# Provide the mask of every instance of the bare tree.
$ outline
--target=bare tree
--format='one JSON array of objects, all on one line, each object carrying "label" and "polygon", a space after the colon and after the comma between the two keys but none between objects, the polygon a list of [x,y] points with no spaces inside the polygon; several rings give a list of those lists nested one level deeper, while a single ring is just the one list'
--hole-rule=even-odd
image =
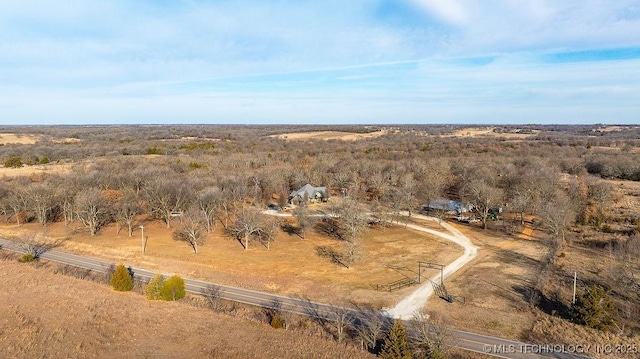
[{"label": "bare tree", "polygon": [[345,190],[351,187],[355,181],[352,173],[348,171],[343,167],[338,167],[338,170],[334,174],[332,181],[332,186],[341,190]]},{"label": "bare tree", "polygon": [[108,222],[110,212],[107,203],[101,194],[101,190],[94,188],[88,188],[79,192],[75,197],[74,201],[76,216],[89,230],[93,237],[100,229],[104,225]]},{"label": "bare tree", "polygon": [[551,252],[554,256],[560,248],[565,242],[565,234],[566,230],[575,220],[576,214],[569,198],[562,190],[557,190],[555,198],[551,201],[542,205],[540,211],[540,218],[542,227],[548,231],[551,235],[552,243],[552,250]]},{"label": "bare tree", "polygon": [[531,168],[525,176],[524,183],[525,181],[525,186],[532,194],[532,205],[534,208],[550,201],[555,197],[557,189],[560,187],[560,179],[559,174],[556,169],[543,166],[538,164],[535,168]]},{"label": "bare tree", "polygon": [[62,240],[54,240],[48,239],[45,233],[35,233],[15,238],[11,239],[19,243],[19,247],[22,251],[36,259],[40,257],[44,253],[51,249],[56,247],[61,244]]},{"label": "bare tree", "polygon": [[389,184],[384,175],[381,172],[377,171],[367,178],[368,187],[369,187],[367,191],[369,195],[371,200],[379,200],[384,198],[389,188]]},{"label": "bare tree", "polygon": [[307,229],[313,226],[313,219],[310,215],[308,207],[305,205],[300,205],[294,210],[293,215],[296,219],[298,223],[298,230],[299,228],[301,238],[304,239],[306,234]]},{"label": "bare tree", "polygon": [[375,352],[384,338],[385,332],[385,328],[388,324],[389,319],[384,316],[382,312],[372,307],[359,307],[357,311],[358,313],[356,319],[357,323],[354,327],[357,337],[360,341],[363,348],[371,352]]},{"label": "bare tree", "polygon": [[383,230],[392,223],[393,217],[386,206],[378,200],[373,200],[371,206],[371,211],[372,215],[376,218],[378,223],[382,226]]},{"label": "bare tree", "polygon": [[427,203],[435,199],[442,198],[445,190],[451,181],[452,175],[449,163],[444,160],[433,160],[424,164],[423,169],[419,171],[416,177],[417,185],[418,189],[416,191],[422,198]]},{"label": "bare tree", "polygon": [[348,331],[353,325],[353,314],[351,310],[345,307],[338,305],[332,305],[330,316],[331,318],[329,322],[333,328],[334,332],[334,337],[338,343],[342,343],[346,336]]},{"label": "bare tree", "polygon": [[360,245],[359,241],[361,233],[368,227],[369,217],[358,201],[348,198],[343,198],[341,201],[337,202],[335,206],[339,217],[341,227],[343,228],[344,236],[347,246],[347,252],[346,261],[349,266],[355,261],[359,253]]},{"label": "bare tree", "polygon": [[22,218],[24,213],[28,207],[29,201],[27,192],[23,190],[18,188],[14,188],[11,193],[8,199],[9,206],[11,207],[14,216],[17,224],[20,225],[21,218]]},{"label": "bare tree", "polygon": [[475,178],[463,186],[463,195],[467,201],[473,204],[480,215],[483,225],[483,229],[487,229],[487,221],[491,208],[500,205],[502,200],[502,190],[491,185],[485,180],[481,178]]},{"label": "bare tree", "polygon": [[512,198],[509,205],[511,211],[516,213],[519,215],[521,224],[524,224],[526,212],[532,208],[533,200],[532,194],[526,190],[521,191],[517,190],[515,194]]},{"label": "bare tree", "polygon": [[402,208],[403,195],[402,190],[398,188],[392,187],[387,193],[386,201],[389,205],[392,211],[392,218],[398,219],[400,215],[400,212]]},{"label": "bare tree", "polygon": [[142,212],[142,208],[134,190],[126,190],[123,196],[119,198],[117,213],[118,219],[123,221],[127,225],[128,229],[128,236],[132,238],[135,219],[135,217]]},{"label": "bare tree", "polygon": [[600,223],[604,220],[604,212],[607,206],[611,200],[613,191],[612,186],[608,183],[601,181],[593,181],[588,184],[588,196],[596,213],[597,218]]},{"label": "bare tree", "polygon": [[74,180],[63,177],[54,177],[52,185],[56,187],[57,191],[57,201],[60,205],[65,225],[67,225],[74,220],[75,211],[74,204],[74,199],[78,191],[78,187]]},{"label": "bare tree", "polygon": [[416,195],[418,190],[418,185],[414,178],[412,174],[407,173],[400,177],[398,182],[398,186],[400,190],[401,196],[401,207],[409,213],[410,217],[414,208],[417,204],[417,199]]},{"label": "bare tree", "polygon": [[216,285],[209,285],[205,288],[201,289],[201,294],[206,298],[212,310],[217,310],[221,307],[221,292],[222,291],[220,287]]},{"label": "bare tree", "polygon": [[276,238],[280,224],[276,217],[267,216],[263,214],[261,214],[263,217],[263,222],[264,230],[259,234],[258,238],[262,244],[266,246],[267,249],[270,249],[270,245],[272,241]]},{"label": "bare tree", "polygon": [[172,213],[176,211],[184,211],[191,201],[191,190],[184,181],[167,179],[157,179],[148,183],[144,190],[148,205],[152,215],[165,221],[167,228],[170,228],[171,224]]},{"label": "bare tree", "polygon": [[277,230],[277,222],[269,216],[263,214],[256,209],[252,208],[250,209],[244,209],[238,213],[235,222],[227,230],[238,240],[243,244],[245,250],[248,250],[251,239],[256,239],[265,244],[269,250],[270,243],[273,239]]},{"label": "bare tree", "polygon": [[29,206],[35,213],[38,220],[42,225],[46,226],[51,217],[56,206],[54,188],[41,184],[37,184],[29,187],[26,193]]},{"label": "bare tree", "polygon": [[206,229],[209,234],[215,229],[215,220],[217,216],[218,212],[218,206],[216,201],[219,195],[219,189],[212,187],[206,188],[198,194],[196,201],[198,207],[201,212],[206,223]]},{"label": "bare tree", "polygon": [[236,208],[241,206],[246,190],[243,183],[237,178],[230,177],[223,180],[220,184],[221,190],[217,199],[217,203],[224,213],[224,219],[223,224],[225,229],[227,229],[230,216]]},{"label": "bare tree", "polygon": [[274,299],[269,303],[268,307],[265,308],[265,312],[272,327],[276,328],[280,328],[287,330],[289,329],[293,321],[294,317],[293,313],[290,312],[283,309],[282,301],[278,299]]},{"label": "bare tree", "polygon": [[203,245],[205,241],[205,237],[203,233],[204,225],[205,221],[201,212],[196,208],[191,208],[183,213],[180,223],[173,233],[174,240],[183,241],[189,244],[193,249],[195,254],[198,254],[198,246]]},{"label": "bare tree", "polygon": [[11,193],[11,191],[2,183],[0,183],[0,213],[4,216],[8,216],[10,213],[10,207],[8,199]]},{"label": "bare tree", "polygon": [[421,358],[443,358],[447,357],[450,350],[450,342],[452,338],[450,331],[436,320],[431,318],[424,310],[417,312],[414,316],[414,320],[410,322],[409,333],[410,343],[413,348],[413,353]]}]

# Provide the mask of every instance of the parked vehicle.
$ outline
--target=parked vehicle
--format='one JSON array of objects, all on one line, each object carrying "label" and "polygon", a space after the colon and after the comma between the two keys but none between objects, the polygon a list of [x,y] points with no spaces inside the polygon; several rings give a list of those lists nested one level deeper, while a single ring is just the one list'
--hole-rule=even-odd
[{"label": "parked vehicle", "polygon": [[457,215],[455,218],[457,221],[465,223],[475,223],[480,221],[480,219],[476,217],[470,217],[462,215]]}]

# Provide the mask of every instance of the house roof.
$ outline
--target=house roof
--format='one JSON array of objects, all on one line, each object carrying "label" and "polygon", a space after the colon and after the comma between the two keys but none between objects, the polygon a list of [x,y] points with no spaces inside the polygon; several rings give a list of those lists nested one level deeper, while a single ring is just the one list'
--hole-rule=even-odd
[{"label": "house roof", "polygon": [[428,204],[422,206],[429,209],[441,210],[452,211],[463,211],[468,210],[469,206],[465,206],[462,202],[452,200],[444,199],[431,200]]},{"label": "house roof", "polygon": [[322,195],[326,190],[326,187],[315,187],[309,184],[307,184],[295,192],[294,190],[290,195],[290,197],[301,196],[299,197],[304,198],[306,192],[307,198],[313,198],[319,191]]}]

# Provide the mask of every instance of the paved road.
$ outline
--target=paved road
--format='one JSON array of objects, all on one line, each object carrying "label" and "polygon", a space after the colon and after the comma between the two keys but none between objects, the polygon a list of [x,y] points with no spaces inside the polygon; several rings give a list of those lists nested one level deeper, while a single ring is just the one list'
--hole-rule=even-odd
[{"label": "paved road", "polygon": [[[197,294],[201,294],[209,288],[217,288],[220,298],[237,302],[268,308],[277,307],[281,310],[326,320],[334,320],[339,313],[346,311],[357,317],[359,313],[330,305],[310,301],[305,299],[288,297],[244,289],[185,278],[185,286],[187,291]],[[536,358],[557,358],[570,359],[587,357],[564,353],[543,353],[537,354],[542,348],[518,342],[456,330],[450,330],[453,337],[453,346],[470,351],[487,354],[496,357],[513,359]],[[76,255],[52,249],[48,249],[39,254],[40,258],[100,273],[106,272],[115,264],[88,257]],[[132,267],[131,270],[136,278],[147,281],[157,273],[145,269]],[[16,252],[23,252],[18,243],[0,238],[0,248]],[[556,351],[562,348],[549,348]]]}]

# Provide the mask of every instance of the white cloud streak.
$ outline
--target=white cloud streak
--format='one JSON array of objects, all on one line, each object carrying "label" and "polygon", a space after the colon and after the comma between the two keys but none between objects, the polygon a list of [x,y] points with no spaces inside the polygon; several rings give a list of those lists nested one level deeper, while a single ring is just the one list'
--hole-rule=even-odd
[{"label": "white cloud streak", "polygon": [[455,25],[466,25],[469,19],[469,15],[466,7],[462,3],[457,0],[411,0],[415,5],[436,16],[446,22]]},{"label": "white cloud streak", "polygon": [[[473,114],[466,122],[531,118],[547,119],[552,111],[594,114],[583,118],[604,122],[595,115],[609,111],[622,121],[633,121],[639,85],[638,60],[580,64],[542,64],[541,55],[562,51],[640,46],[640,6],[636,0],[569,0],[563,1],[541,0],[366,0],[309,2],[301,1],[266,2],[245,0],[211,2],[189,1],[163,2],[93,0],[90,6],[80,0],[59,1],[35,0],[29,3],[9,2],[0,3],[0,105],[2,121],[16,123],[45,121],[76,122],[94,118],[101,121],[158,122],[182,119],[196,121],[312,121],[312,114],[324,114],[316,121],[376,122],[461,121]],[[386,22],[382,8],[386,4],[416,16],[405,24]],[[482,55],[496,58],[486,66],[465,60]]]}]

